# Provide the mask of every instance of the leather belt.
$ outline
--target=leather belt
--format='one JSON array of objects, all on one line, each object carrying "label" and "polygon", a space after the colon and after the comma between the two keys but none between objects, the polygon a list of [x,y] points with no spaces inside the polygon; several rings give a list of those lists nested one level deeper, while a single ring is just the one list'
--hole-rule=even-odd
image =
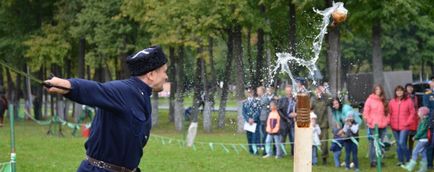
[{"label": "leather belt", "polygon": [[105,169],[112,172],[136,172],[136,168],[132,170],[125,167],[120,166],[108,163],[103,161],[97,160],[88,156],[87,155],[87,159],[91,165],[95,166],[99,168]]}]

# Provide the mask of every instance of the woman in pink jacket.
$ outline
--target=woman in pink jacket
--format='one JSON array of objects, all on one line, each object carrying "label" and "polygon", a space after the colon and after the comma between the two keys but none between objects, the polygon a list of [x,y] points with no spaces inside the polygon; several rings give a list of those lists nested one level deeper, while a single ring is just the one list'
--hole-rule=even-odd
[{"label": "woman in pink jacket", "polygon": [[414,121],[415,110],[413,102],[408,97],[405,93],[404,87],[398,85],[395,89],[395,94],[393,99],[389,103],[390,124],[396,141],[397,141],[397,151],[399,163],[397,165],[401,166],[407,162],[410,158],[410,153],[407,147],[407,143],[409,131],[411,125]]},{"label": "woman in pink jacket", "polygon": [[[364,105],[363,117],[369,129],[369,132],[372,137],[375,132],[375,125],[378,125],[379,133],[379,137],[382,142],[386,133],[386,128],[389,124],[389,117],[387,111],[387,105],[383,87],[380,85],[375,86],[373,91],[366,101]],[[375,148],[373,143],[373,139],[371,136],[369,139],[370,147],[370,151],[369,156],[371,164],[371,168],[376,166],[376,159]]]}]

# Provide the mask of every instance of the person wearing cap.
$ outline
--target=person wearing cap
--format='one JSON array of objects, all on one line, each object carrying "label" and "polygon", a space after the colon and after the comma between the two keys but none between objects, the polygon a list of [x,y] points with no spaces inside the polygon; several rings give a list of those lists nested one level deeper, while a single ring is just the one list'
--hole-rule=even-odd
[{"label": "person wearing cap", "polygon": [[[323,132],[321,132],[320,137],[321,140],[327,140],[329,139],[329,135],[328,128],[329,130],[328,110],[328,106],[331,98],[329,94],[326,93],[325,89],[322,85],[318,85],[315,90],[315,92],[313,96],[312,94],[311,101],[311,107],[316,115],[317,115],[317,122],[319,126]],[[328,150],[328,142],[324,142],[321,146],[322,154],[322,156],[321,154],[323,166],[327,164]]]},{"label": "person wearing cap", "polygon": [[162,49],[158,46],[154,46],[138,52],[128,57],[126,61],[131,74],[130,79],[112,81],[104,83],[81,79],[65,79],[54,77],[46,82],[52,85],[66,88],[68,89],[61,89],[54,87],[47,88],[48,92],[54,94],[60,94],[71,100],[81,104],[92,106],[97,108],[95,117],[92,122],[90,135],[85,144],[87,158],[82,161],[77,171],[80,172],[100,172],[115,171],[136,172],[141,170],[137,167],[143,154],[143,149],[149,139],[152,125],[151,112],[151,102],[150,97],[153,91],[161,91],[168,77],[166,73],[167,67],[167,60]]},{"label": "person wearing cap", "polygon": [[423,172],[427,171],[427,153],[426,153],[430,138],[428,131],[429,126],[428,128],[429,118],[428,120],[429,109],[426,107],[423,107],[419,108],[417,113],[419,117],[421,122],[418,125],[417,132],[413,138],[412,139],[412,140],[416,140],[418,141],[415,148],[412,153],[412,156],[410,160],[407,164],[403,165],[400,166],[408,171],[413,171],[417,163],[416,161],[419,153],[422,159],[420,163],[420,168],[418,172]]},{"label": "person wearing cap", "polygon": [[[426,106],[430,111],[428,116],[429,120],[429,126],[431,130],[431,135],[434,135],[434,76],[432,76],[430,82],[429,81],[430,88],[428,88],[423,96],[423,106]],[[428,168],[432,169],[433,168],[433,164],[434,144],[434,139],[432,139],[428,147],[427,152],[428,158],[427,156],[428,164]]]},{"label": "person wearing cap", "polygon": [[242,115],[245,123],[248,123],[248,125],[256,125],[255,130],[254,132],[248,131],[246,131],[247,139],[249,146],[249,152],[254,155],[258,155],[258,146],[260,143],[260,136],[259,125],[260,119],[259,121],[260,111],[260,104],[259,100],[254,97],[253,90],[251,89],[247,89],[246,92],[247,98],[248,99],[243,101],[242,108]]}]

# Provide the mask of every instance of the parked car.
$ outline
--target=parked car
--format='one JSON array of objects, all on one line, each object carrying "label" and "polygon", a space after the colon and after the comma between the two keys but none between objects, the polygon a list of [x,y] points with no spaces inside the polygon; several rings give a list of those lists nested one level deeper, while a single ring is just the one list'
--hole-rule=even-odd
[{"label": "parked car", "polygon": [[[423,96],[424,95],[426,90],[430,88],[429,83],[427,82],[414,82],[416,83],[412,83],[414,90],[416,97],[417,95],[418,101],[419,102],[422,102]],[[423,105],[420,103],[419,106]]]}]

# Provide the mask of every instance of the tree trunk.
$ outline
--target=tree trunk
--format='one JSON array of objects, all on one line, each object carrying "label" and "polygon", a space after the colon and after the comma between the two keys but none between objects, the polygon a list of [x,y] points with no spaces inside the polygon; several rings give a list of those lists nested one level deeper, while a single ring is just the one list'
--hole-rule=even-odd
[{"label": "tree trunk", "polygon": [[79,42],[79,46],[78,61],[78,72],[79,78],[85,78],[85,46],[86,42],[84,38],[80,38]]},{"label": "tree trunk", "polygon": [[[83,37],[79,39],[79,43],[78,62],[78,77],[84,79],[85,77],[86,70],[85,69],[86,65],[85,64],[85,52],[86,42],[84,38]],[[74,111],[73,115],[75,122],[78,122],[79,118],[82,113],[82,105],[78,103],[74,102],[74,107],[73,111]]]},{"label": "tree trunk", "polygon": [[296,56],[296,9],[295,5],[292,1],[288,1],[289,3],[289,38],[290,44],[289,51],[291,55]]},{"label": "tree trunk", "polygon": [[340,84],[341,63],[340,42],[340,32],[338,27],[333,27],[335,28],[330,28],[328,35],[328,42],[329,48],[327,52],[328,71],[329,77],[329,82],[332,95],[336,95],[337,91],[340,90]]},{"label": "tree trunk", "polygon": [[225,61],[226,62],[225,67],[223,82],[221,97],[219,109],[218,120],[218,127],[220,128],[224,128],[225,126],[225,111],[227,100],[229,88],[229,83],[231,76],[232,67],[233,55],[233,34],[232,29],[227,29],[227,33],[228,37],[227,42],[227,57]]},{"label": "tree trunk", "polygon": [[383,67],[383,63],[381,45],[381,36],[382,32],[380,20],[377,20],[373,23],[372,28],[372,46],[373,50],[372,55],[373,68],[373,72],[374,84],[380,84],[384,86],[384,82]]},{"label": "tree trunk", "polygon": [[[128,68],[128,66],[126,62],[127,58],[128,58],[128,54],[126,53],[122,53],[119,58],[120,62],[120,77],[121,79],[125,79],[129,77],[130,76],[130,72]],[[124,46],[127,46],[128,42],[129,42],[127,36],[124,36],[124,40],[123,42]]]},{"label": "tree trunk", "polygon": [[[202,71],[203,77],[202,75],[203,80],[205,93],[204,96],[204,101],[203,120],[203,125],[205,132],[211,132],[212,130],[212,112],[214,104],[214,97],[216,86],[215,87],[216,79],[213,57],[213,42],[212,38],[209,38],[208,55],[209,53],[209,64],[211,69],[210,73],[211,77],[206,77],[207,75],[207,69],[204,60],[202,64],[201,62],[203,73]],[[208,78],[212,78],[209,81]]]},{"label": "tree trunk", "polygon": [[[247,80],[251,82],[248,83],[254,88],[256,87],[256,81],[254,80],[255,78],[255,73],[258,72],[254,70],[254,59],[252,55],[251,40],[251,28],[248,28],[247,39],[246,37],[247,51],[247,55],[248,61],[251,63],[248,63],[248,72],[247,72],[249,75]],[[256,92],[253,93],[256,94]]]},{"label": "tree trunk", "polygon": [[[260,27],[257,31],[257,52],[256,65],[255,76],[252,82],[253,82],[253,88],[255,88],[259,87],[259,86],[264,84],[264,80],[263,75],[266,69],[267,69],[264,65],[264,30],[261,28]],[[265,15],[265,7],[262,3],[260,6],[260,13],[262,16]],[[256,93],[256,88],[255,90]]]},{"label": "tree trunk", "polygon": [[[91,80],[91,72],[90,65],[86,65],[86,71],[87,79],[90,80]],[[96,72],[96,71],[95,70],[95,72]]]},{"label": "tree trunk", "polygon": [[[26,81],[26,89],[27,97],[26,95],[27,103],[26,101],[27,105],[26,108],[29,116],[31,116],[31,109],[33,109],[33,97],[31,89],[31,82],[29,77],[25,77]],[[30,70],[28,65],[26,64],[25,66],[27,75],[31,75]]]},{"label": "tree trunk", "polygon": [[178,56],[176,62],[176,79],[177,85],[175,98],[175,111],[174,115],[175,127],[177,131],[181,131],[183,128],[183,115],[185,110],[183,102],[184,96],[184,48],[182,45],[179,49]]},{"label": "tree trunk", "polygon": [[431,71],[431,76],[434,76],[434,62],[432,61],[430,61],[429,64]]},{"label": "tree trunk", "polygon": [[[209,86],[207,81],[206,72],[206,67],[205,62],[206,64],[204,57],[202,57],[200,61],[200,65],[201,69],[200,74],[201,72],[201,77],[203,85],[202,84],[203,94],[201,95],[203,106],[203,112],[207,109],[207,111],[211,112],[211,107],[212,103],[209,100],[209,90],[210,92]],[[212,131],[212,113],[203,113],[203,122],[204,131],[208,133]]]},{"label": "tree trunk", "polygon": [[171,84],[170,87],[169,107],[169,113],[168,117],[170,122],[174,122],[174,113],[175,97],[177,85],[176,78],[176,67],[175,52],[175,48],[171,47],[169,49],[169,64],[170,62],[169,69],[169,79]]},{"label": "tree trunk", "polygon": [[203,60],[202,54],[202,48],[198,48],[198,53],[197,53],[199,57],[196,58],[196,70],[195,75],[196,73],[194,84],[194,93],[192,106],[191,119],[192,119],[191,122],[197,122],[198,120],[199,108],[202,102],[202,92],[204,91],[202,87],[203,86],[202,81],[202,66],[201,64]]},{"label": "tree trunk", "polygon": [[158,106],[159,102],[158,104],[159,97],[158,92],[152,92],[152,126],[157,126],[158,124],[158,112],[159,114]]},{"label": "tree trunk", "polygon": [[14,105],[14,106],[16,105],[15,102],[15,92],[16,92],[15,88],[16,88],[13,82],[13,79],[10,72],[8,68],[6,68],[7,84],[7,99],[10,101],[8,102]]},{"label": "tree trunk", "polygon": [[[41,120],[42,115],[42,102],[43,88],[39,86],[36,86],[35,93],[34,102],[33,100],[33,105],[34,115],[35,119],[40,120]],[[38,79],[43,79],[43,67],[41,67],[38,72]]]},{"label": "tree trunk", "polygon": [[17,74],[16,77],[16,87],[14,96],[13,100],[14,108],[14,116],[17,120],[19,117],[19,112],[20,106],[19,99],[23,97],[22,86],[22,79],[21,75]]},{"label": "tree trunk", "polygon": [[3,77],[4,79],[3,72],[3,66],[0,66],[0,94],[4,94],[5,85],[4,84],[4,80]]},{"label": "tree trunk", "polygon": [[[45,91],[43,92],[44,98],[43,96],[44,110],[42,116],[44,117],[48,116],[48,109],[49,95],[47,91]],[[47,69],[46,65],[43,65],[43,69],[42,70],[43,74],[42,75],[46,77],[47,75]]]},{"label": "tree trunk", "polygon": [[[242,102],[244,98],[244,70],[243,59],[242,40],[241,27],[242,26],[238,25],[234,27],[234,50],[233,50],[236,61],[237,80],[236,85],[236,98],[238,102],[238,107],[242,107]],[[238,113],[238,132],[242,132],[243,130],[244,120],[242,114],[241,108],[239,108]]]}]

